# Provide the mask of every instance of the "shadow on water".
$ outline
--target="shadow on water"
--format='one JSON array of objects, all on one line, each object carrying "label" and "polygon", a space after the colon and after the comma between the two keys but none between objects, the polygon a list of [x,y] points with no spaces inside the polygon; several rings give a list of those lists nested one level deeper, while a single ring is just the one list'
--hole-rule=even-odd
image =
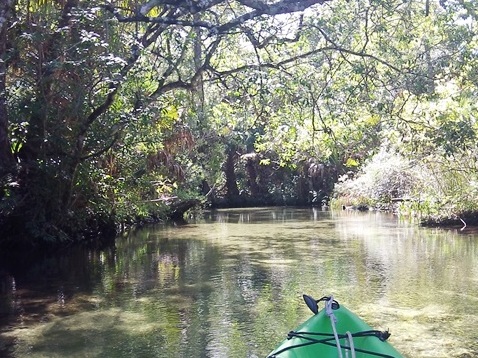
[{"label": "shadow on water", "polygon": [[[187,253],[195,244],[162,237],[158,239],[146,232],[144,234],[118,240],[115,247],[99,250],[74,248],[60,252],[12,256],[4,256],[0,262],[2,277],[0,304],[0,356],[22,357],[26,356],[49,357],[80,356],[156,356],[168,351],[167,342],[169,336],[179,337],[177,327],[171,327],[171,321],[180,322],[190,303],[201,300],[205,301],[212,290],[207,282],[185,279],[181,288],[176,285],[179,273],[179,263],[187,260]],[[204,254],[204,261],[209,263],[203,270],[202,275],[210,276],[209,267],[213,266],[218,251],[209,247]]]},{"label": "shadow on water", "polygon": [[[0,252],[0,327],[4,331],[10,331],[16,326],[27,327],[48,322],[54,316],[63,316],[69,314],[65,307],[65,302],[76,295],[81,294],[87,294],[91,292],[95,281],[101,280],[101,271],[95,269],[95,260],[99,260],[100,255],[107,256],[112,256],[114,252],[114,247],[100,252],[78,247],[57,251],[49,251],[45,252],[33,251],[20,253],[16,252]],[[15,339],[11,337],[2,336],[0,342],[0,356],[4,357],[9,355]]]}]

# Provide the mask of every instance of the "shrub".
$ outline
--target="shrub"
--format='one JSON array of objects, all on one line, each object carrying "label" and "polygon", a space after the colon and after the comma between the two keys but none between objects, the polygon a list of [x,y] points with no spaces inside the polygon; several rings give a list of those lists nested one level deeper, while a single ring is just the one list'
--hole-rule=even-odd
[{"label": "shrub", "polygon": [[420,173],[422,168],[419,168],[416,164],[397,153],[382,149],[365,164],[357,175],[349,173],[340,178],[334,189],[334,201],[336,205],[370,206],[384,208],[389,208],[393,201],[412,200],[415,189],[418,183],[422,181]]}]

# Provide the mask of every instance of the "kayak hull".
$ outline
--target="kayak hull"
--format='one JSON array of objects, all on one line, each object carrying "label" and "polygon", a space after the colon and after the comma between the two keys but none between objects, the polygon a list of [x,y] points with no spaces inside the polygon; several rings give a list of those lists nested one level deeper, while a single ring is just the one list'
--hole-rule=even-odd
[{"label": "kayak hull", "polygon": [[[352,312],[343,306],[340,306],[332,310],[335,324],[335,329],[340,347],[342,357],[370,358],[371,357],[402,358],[403,356],[389,343],[385,340],[389,336],[388,332],[381,332],[373,330],[369,325]],[[335,358],[340,357],[339,350],[334,334],[334,330],[331,318],[327,313],[326,309],[323,309],[292,331],[286,339],[273,351],[269,354],[268,358],[310,358],[314,357],[327,358],[331,357]]]}]

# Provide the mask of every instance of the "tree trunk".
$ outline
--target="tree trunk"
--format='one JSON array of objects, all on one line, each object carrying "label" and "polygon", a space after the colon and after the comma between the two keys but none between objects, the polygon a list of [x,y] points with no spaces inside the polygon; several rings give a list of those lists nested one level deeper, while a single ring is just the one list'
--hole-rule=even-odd
[{"label": "tree trunk", "polygon": [[[202,45],[202,41],[201,36],[202,30],[199,26],[194,29],[195,34],[194,43],[194,64],[196,72],[200,71],[203,62]],[[196,81],[195,85],[196,91],[199,97],[199,112],[200,114],[199,119],[202,120],[204,119],[204,109],[205,101],[204,84],[202,72]],[[200,21],[201,19],[199,13],[193,15],[194,21]]]},{"label": "tree trunk", "polygon": [[8,113],[6,95],[7,97],[6,89],[7,57],[7,31],[11,24],[11,20],[13,16],[14,7],[16,2],[15,0],[3,0],[0,5],[0,178],[10,172],[14,163],[14,159],[12,154],[8,132]]},{"label": "tree trunk", "polygon": [[256,198],[261,195],[260,189],[257,181],[257,177],[256,162],[254,158],[248,157],[245,165],[248,175],[248,182],[251,196]]},{"label": "tree trunk", "polygon": [[309,194],[309,183],[307,179],[304,175],[300,175],[298,178],[297,185],[297,195],[298,205],[306,205],[308,204]]},{"label": "tree trunk", "polygon": [[228,148],[226,161],[225,165],[226,187],[227,191],[226,196],[231,199],[237,198],[239,195],[239,190],[237,184],[237,179],[235,173],[235,166],[236,152],[235,147]]},{"label": "tree trunk", "polygon": [[170,207],[171,211],[169,217],[172,220],[176,222],[180,222],[185,220],[184,217],[185,212],[194,207],[200,204],[200,201],[197,199],[188,199],[190,200],[181,201],[173,203],[172,203]]}]

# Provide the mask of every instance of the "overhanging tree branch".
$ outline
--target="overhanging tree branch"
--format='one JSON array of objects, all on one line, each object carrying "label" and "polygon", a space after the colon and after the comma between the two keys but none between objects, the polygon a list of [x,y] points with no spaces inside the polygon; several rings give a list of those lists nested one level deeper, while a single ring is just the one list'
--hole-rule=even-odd
[{"label": "overhanging tree branch", "polygon": [[[150,103],[156,99],[160,96],[175,89],[192,90],[197,82],[199,78],[203,73],[211,68],[210,63],[212,58],[222,39],[220,37],[209,46],[208,51],[203,62],[203,65],[199,67],[190,79],[186,81],[179,80],[167,83],[165,81],[167,77],[163,76],[162,82],[158,86],[156,90],[150,95]],[[167,75],[167,73],[164,74]]]},{"label": "overhanging tree branch", "polygon": [[259,65],[255,64],[245,65],[232,69],[221,71],[215,69],[214,68],[212,72],[218,76],[228,76],[239,72],[243,72],[249,70],[258,70],[262,68],[268,68],[277,69],[282,67],[287,64],[295,62],[299,60],[311,57],[313,55],[323,52],[337,51],[354,55],[360,57],[370,58],[371,59],[381,63],[394,70],[401,73],[401,69],[373,55],[367,53],[359,52],[344,48],[340,47],[332,46],[326,46],[320,48],[309,51],[296,56],[291,57],[276,63],[263,63]]},{"label": "overhanging tree branch", "polygon": [[[270,4],[261,1],[253,0],[244,0],[238,1],[244,6],[252,10],[236,17],[229,21],[222,24],[199,20],[189,19],[188,16],[210,9],[213,6],[225,1],[222,0],[215,0],[195,2],[191,1],[153,0],[144,5],[139,13],[132,16],[126,17],[116,8],[109,4],[102,6],[107,10],[113,14],[119,22],[136,22],[157,23],[171,25],[178,25],[188,27],[202,27],[210,30],[211,35],[226,33],[235,28],[248,21],[265,15],[272,16],[303,11],[312,6],[318,4],[323,4],[333,0],[283,0]],[[178,11],[175,16],[171,17],[157,16],[159,17],[147,17],[146,15],[154,6],[166,6],[174,6]]]},{"label": "overhanging tree branch", "polygon": [[365,58],[369,58],[382,64],[392,69],[397,72],[402,72],[402,69],[399,68],[380,58],[376,56],[369,54],[364,51],[365,47],[363,47],[361,51],[356,51],[349,49],[343,47],[334,42],[320,27],[314,27],[321,33],[324,38],[328,43],[332,44],[332,48],[342,53],[345,53]]}]

